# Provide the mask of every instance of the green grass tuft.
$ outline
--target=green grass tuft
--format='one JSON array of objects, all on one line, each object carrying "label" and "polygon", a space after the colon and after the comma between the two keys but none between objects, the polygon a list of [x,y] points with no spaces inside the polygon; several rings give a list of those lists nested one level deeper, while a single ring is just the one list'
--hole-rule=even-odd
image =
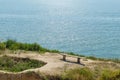
[{"label": "green grass tuft", "polygon": [[13,57],[3,56],[4,57],[0,57],[0,70],[3,70],[13,72],[19,72],[27,69],[31,69],[40,67],[46,64],[47,63],[45,63],[41,61],[33,60],[28,59],[30,58],[17,58]]},{"label": "green grass tuft", "polygon": [[87,68],[77,68],[75,69],[71,69],[73,70],[66,71],[62,77],[63,77],[63,80],[94,80],[93,74],[91,70]]},{"label": "green grass tuft", "polygon": [[6,47],[5,43],[0,43],[0,50],[5,50],[6,48]]}]

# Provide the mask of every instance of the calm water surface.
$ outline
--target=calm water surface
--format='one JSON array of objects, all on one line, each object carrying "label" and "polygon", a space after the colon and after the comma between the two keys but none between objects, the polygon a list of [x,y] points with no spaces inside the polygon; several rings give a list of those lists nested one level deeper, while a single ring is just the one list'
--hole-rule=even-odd
[{"label": "calm water surface", "polygon": [[28,42],[33,43],[31,42],[36,42],[40,44],[44,47],[51,49],[57,49],[63,51],[70,52],[74,52],[79,54],[96,56],[99,57],[116,58],[120,58],[120,4],[119,6],[120,2],[119,0],[70,0],[19,0],[21,1],[15,0],[0,0],[0,40],[13,39],[18,40],[16,41]]}]

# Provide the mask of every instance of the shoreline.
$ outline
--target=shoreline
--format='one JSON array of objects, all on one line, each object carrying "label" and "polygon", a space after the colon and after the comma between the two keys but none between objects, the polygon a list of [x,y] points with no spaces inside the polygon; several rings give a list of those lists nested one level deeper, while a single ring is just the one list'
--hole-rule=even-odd
[{"label": "shoreline", "polygon": [[9,49],[14,51],[17,50],[32,51],[40,52],[41,53],[49,52],[54,53],[60,53],[67,54],[75,56],[86,57],[88,59],[96,60],[107,61],[111,61],[115,62],[120,63],[120,59],[118,58],[103,58],[92,56],[87,56],[78,54],[71,52],[62,52],[58,50],[54,50],[48,49],[43,47],[37,43],[26,43],[18,42],[14,40],[8,39],[8,40],[4,42],[0,42],[0,50],[2,50]]}]

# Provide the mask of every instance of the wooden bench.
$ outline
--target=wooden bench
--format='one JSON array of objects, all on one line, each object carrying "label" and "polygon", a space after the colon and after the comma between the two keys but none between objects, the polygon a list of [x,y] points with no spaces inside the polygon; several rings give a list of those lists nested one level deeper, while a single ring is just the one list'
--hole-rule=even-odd
[{"label": "wooden bench", "polygon": [[[82,58],[78,57],[77,58],[77,63],[80,64],[81,63],[80,60]],[[66,55],[64,53],[63,57],[63,61],[66,61]]]}]

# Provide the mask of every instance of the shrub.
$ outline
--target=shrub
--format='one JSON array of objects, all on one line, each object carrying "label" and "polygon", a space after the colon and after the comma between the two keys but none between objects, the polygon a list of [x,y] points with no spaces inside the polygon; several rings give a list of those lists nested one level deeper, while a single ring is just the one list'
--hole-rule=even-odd
[{"label": "shrub", "polygon": [[86,58],[89,58],[87,59],[97,60],[99,59],[93,56],[90,56]]},{"label": "shrub", "polygon": [[120,80],[120,70],[103,70],[101,75],[99,79],[100,80]]},{"label": "shrub", "polygon": [[13,72],[19,72],[27,69],[36,68],[40,67],[46,64],[47,63],[45,63],[41,61],[33,60],[28,59],[30,58],[17,58],[13,57],[3,56],[4,57],[0,57],[0,70],[5,70]]},{"label": "shrub", "polygon": [[93,73],[89,70],[91,69],[85,68],[75,68],[77,69],[73,69],[66,72],[65,73],[63,76],[63,80],[94,80],[93,75]]},{"label": "shrub", "polygon": [[35,51],[44,50],[48,50],[46,49],[41,47],[39,44],[35,43],[31,44],[25,43],[16,42],[15,40],[7,40],[5,43],[7,48],[13,50],[19,50],[17,49],[24,50]]},{"label": "shrub", "polygon": [[113,62],[120,63],[120,59],[116,58],[115,59],[111,59]]},{"label": "shrub", "polygon": [[9,45],[9,49],[14,50],[18,50],[19,48],[19,44],[15,43],[13,45],[12,43],[10,47]]},{"label": "shrub", "polygon": [[50,52],[57,53],[61,52],[58,50],[47,50]]},{"label": "shrub", "polygon": [[6,46],[4,43],[0,43],[0,50],[5,50]]},{"label": "shrub", "polygon": [[33,51],[44,52],[48,52],[59,53],[59,51],[57,50],[51,50],[41,47],[39,44],[35,43],[29,44],[31,43],[27,44],[29,43],[23,43],[17,42],[14,40],[10,40],[10,39],[6,41],[5,44],[7,49],[14,50],[22,50]]},{"label": "shrub", "polygon": [[5,43],[6,44],[6,48],[10,48],[12,45],[16,43],[16,42],[17,41],[8,39]]}]

